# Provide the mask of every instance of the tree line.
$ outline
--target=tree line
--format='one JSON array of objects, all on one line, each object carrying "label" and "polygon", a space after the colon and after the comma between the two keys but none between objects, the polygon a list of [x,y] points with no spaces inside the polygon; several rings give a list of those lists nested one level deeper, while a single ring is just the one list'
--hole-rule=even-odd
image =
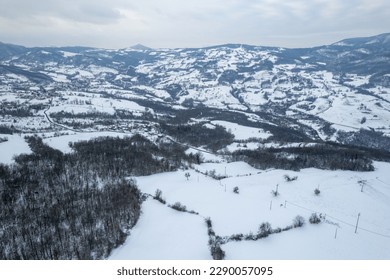
[{"label": "tree line", "polygon": [[113,249],[123,243],[140,216],[141,194],[133,180],[123,178],[134,175],[145,175],[177,169],[183,160],[196,161],[195,156],[187,156],[181,147],[173,143],[156,145],[140,135],[121,139],[104,137],[72,144],[73,153],[65,154],[48,146],[39,137],[30,137],[26,139],[32,151],[30,154],[21,154],[15,158],[15,163],[11,165],[0,164],[0,259],[100,259],[108,257]]},{"label": "tree line", "polygon": [[[332,170],[370,171],[375,170],[371,158],[371,154],[367,151],[363,151],[357,148],[334,144],[318,144],[310,147],[268,148],[270,149],[244,150],[238,150],[233,153],[233,160],[237,161],[242,160],[247,162],[256,168],[262,169],[273,168],[291,170],[295,170],[297,171],[304,168],[314,168]],[[386,159],[389,160],[390,156]]]},{"label": "tree line", "polygon": [[203,146],[210,149],[215,152],[227,146],[232,143],[234,139],[234,135],[228,132],[223,126],[217,125],[213,128],[209,128],[204,125],[206,123],[186,124],[170,124],[160,121],[160,127],[161,133],[167,134],[171,136],[180,142],[185,143],[198,147]]}]

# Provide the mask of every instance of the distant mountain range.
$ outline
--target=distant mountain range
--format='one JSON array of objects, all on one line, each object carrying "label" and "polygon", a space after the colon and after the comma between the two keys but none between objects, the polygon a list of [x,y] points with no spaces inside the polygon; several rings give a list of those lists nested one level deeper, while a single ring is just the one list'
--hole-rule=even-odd
[{"label": "distant mountain range", "polygon": [[15,45],[0,43],[0,92],[51,92],[52,96],[71,91],[84,92],[104,93],[117,98],[126,98],[137,102],[146,101],[157,106],[186,109],[204,107],[237,112],[257,114],[269,122],[291,127],[295,125],[308,127],[317,133],[316,137],[325,140],[336,140],[346,133],[357,132],[361,129],[375,133],[375,139],[381,135],[387,139],[390,134],[390,32],[372,37],[347,39],[330,45],[311,48],[293,49],[232,44],[200,48],[174,49],[153,49],[140,45],[124,49],[113,50],[82,47],[39,47],[29,48]]},{"label": "distant mountain range", "polygon": [[292,49],[232,44],[202,48],[176,49],[152,49],[141,45],[115,50],[80,47],[26,47],[0,43],[0,259],[224,259],[390,259],[390,173],[390,33],[366,38],[347,39],[327,46],[301,49]]}]

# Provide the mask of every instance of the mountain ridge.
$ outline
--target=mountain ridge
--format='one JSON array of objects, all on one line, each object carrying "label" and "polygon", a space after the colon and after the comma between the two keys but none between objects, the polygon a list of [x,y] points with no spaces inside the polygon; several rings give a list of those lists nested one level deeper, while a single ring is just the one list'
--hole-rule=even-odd
[{"label": "mountain ridge", "polygon": [[0,259],[270,259],[390,259],[390,213],[390,59],[387,37],[342,41],[338,44],[306,49],[290,49],[228,44],[223,46],[187,49],[148,49],[144,46],[114,50],[81,47],[27,48],[0,44],[0,219],[3,223],[0,232]]},{"label": "mountain ridge", "polygon": [[[280,49],[293,49],[297,50],[304,49],[313,49],[340,44],[341,43],[364,41],[385,37],[387,37],[383,39],[387,42],[385,43],[390,42],[390,32],[383,33],[369,36],[353,37],[340,40],[333,43],[315,46],[309,47],[284,47],[278,46],[260,45],[243,43],[235,42],[225,43],[214,45],[210,45],[202,47],[192,47],[156,48],[152,48],[140,43],[130,46],[130,50],[132,48],[138,48],[146,50],[164,50],[168,49],[173,50],[183,49],[181,50],[192,49],[207,49],[211,48],[231,46],[236,47],[242,46],[249,47],[254,47]],[[80,48],[90,49],[111,50],[122,50],[127,48],[100,48],[92,46],[71,45],[63,46],[37,46],[27,47],[22,44],[15,44],[11,42],[6,42],[0,41],[0,45],[5,45],[18,47],[22,47],[28,49],[36,48],[43,49],[51,49]]]},{"label": "mountain ridge", "polygon": [[[84,47],[36,48],[26,48],[18,46],[0,45],[0,93],[7,95],[10,91],[17,100],[21,95],[30,96],[29,103],[37,93],[47,99],[35,103],[55,103],[60,107],[66,104],[69,93],[97,94],[108,99],[128,100],[156,111],[164,110],[177,115],[179,110],[187,110],[197,108],[207,108],[258,115],[262,121],[285,127],[297,126],[311,137],[316,133],[320,139],[368,145],[380,139],[384,148],[389,151],[390,144],[385,144],[390,134],[390,59],[389,32],[377,36],[343,40],[330,45],[311,48],[292,49],[233,44],[202,48],[172,49],[151,49],[146,47],[111,50]],[[118,113],[118,108],[112,107],[110,111]],[[99,112],[99,107],[92,107]]]}]

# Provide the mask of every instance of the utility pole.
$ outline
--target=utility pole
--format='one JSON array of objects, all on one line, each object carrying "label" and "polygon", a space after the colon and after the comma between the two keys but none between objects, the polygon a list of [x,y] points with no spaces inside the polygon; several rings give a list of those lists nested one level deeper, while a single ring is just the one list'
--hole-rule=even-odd
[{"label": "utility pole", "polygon": [[360,213],[359,212],[357,219],[355,230],[355,235],[357,233],[358,225],[360,217]]},{"label": "utility pole", "polygon": [[363,192],[364,186],[365,186],[367,181],[365,180],[361,180],[357,182],[361,185],[361,192]]}]

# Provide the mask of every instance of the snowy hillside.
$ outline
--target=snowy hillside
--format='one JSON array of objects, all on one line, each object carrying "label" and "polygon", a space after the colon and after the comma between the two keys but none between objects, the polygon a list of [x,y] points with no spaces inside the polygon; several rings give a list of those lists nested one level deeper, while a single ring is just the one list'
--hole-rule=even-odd
[{"label": "snowy hillside", "polygon": [[[229,163],[223,162],[194,166],[197,170],[215,169],[224,174],[225,167],[228,178],[220,180],[213,179],[192,170],[188,181],[184,175],[185,171],[136,178],[141,191],[154,195],[156,190],[160,189],[167,204],[179,202],[200,215],[178,212],[151,198],[142,205],[143,218],[136,226],[123,246],[113,252],[111,259],[211,259],[207,246],[207,228],[205,218],[210,217],[216,235],[226,238],[239,234],[257,234],[261,223],[269,222],[273,229],[286,227],[292,224],[295,217],[299,215],[306,219],[303,227],[269,235],[267,238],[257,240],[229,241],[221,246],[226,253],[226,259],[389,259],[390,217],[390,189],[388,171],[390,164],[376,162],[377,171],[370,173],[362,173],[339,171],[322,171],[311,169],[294,172],[279,170],[260,171],[241,163]],[[312,213],[322,214],[325,218],[320,224],[310,224],[309,219]],[[283,179],[286,174],[298,177],[296,181],[287,182]],[[278,183],[280,195],[275,198],[271,193],[275,188]],[[359,212],[361,215],[356,235],[355,226]],[[320,195],[313,194],[316,188],[320,189]],[[236,186],[240,189],[238,194],[232,191]],[[366,183],[361,193],[361,181]]]},{"label": "snowy hillside", "polygon": [[234,44],[195,49],[151,49],[141,45],[117,50],[77,47],[55,48],[30,48],[0,43],[0,213],[4,226],[0,231],[1,257],[7,259],[270,259],[390,259],[390,176],[390,84],[389,33],[372,37],[349,39],[330,45],[306,49],[287,49]]},{"label": "snowy hillside", "polygon": [[[372,37],[346,40],[331,45],[307,49],[288,49],[239,45],[226,45],[197,49],[154,49],[136,47],[117,50],[108,50],[88,48],[26,48],[4,44],[0,45],[0,98],[3,106],[14,107],[21,103],[25,106],[35,106],[36,113],[32,112],[35,117],[46,106],[51,105],[49,113],[64,112],[76,114],[96,112],[104,112],[112,115],[120,110],[141,111],[146,107],[151,109],[166,106],[177,109],[194,108],[201,106],[241,112],[252,112],[260,116],[263,121],[270,121],[271,115],[276,125],[291,126],[278,119],[288,118],[298,126],[309,126],[318,137],[324,140],[347,142],[361,129],[389,136],[390,102],[390,60],[386,54],[389,50],[389,33]],[[2,119],[0,125],[10,125],[6,120]],[[32,127],[38,123],[31,120]],[[354,139],[359,144],[364,140]],[[1,115],[9,115],[8,111]]]}]

